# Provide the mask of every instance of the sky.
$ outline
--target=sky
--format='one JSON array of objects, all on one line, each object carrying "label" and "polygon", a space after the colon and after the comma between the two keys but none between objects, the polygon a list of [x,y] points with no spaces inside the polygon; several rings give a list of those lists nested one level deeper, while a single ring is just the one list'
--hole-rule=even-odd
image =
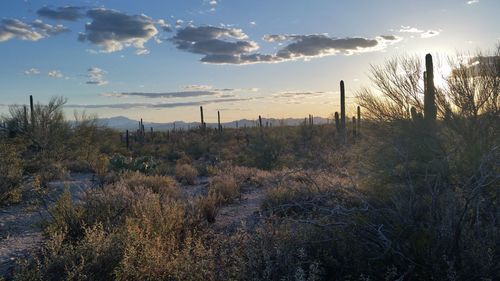
[{"label": "sky", "polygon": [[492,49],[500,42],[500,0],[494,0],[286,0],[181,0],[175,1],[159,0],[53,1],[41,0],[1,0],[0,5],[0,114],[7,114],[9,104],[27,104],[29,94],[38,102],[44,103],[54,96],[63,96],[68,99],[65,110],[69,119],[75,111],[96,114],[100,117],[124,116],[153,122],[194,121],[199,120],[199,106],[203,106],[207,122],[215,120],[219,109],[223,121],[254,119],[258,116],[280,118],[314,116],[328,117],[339,108],[339,80],[345,80],[348,108],[355,108],[355,93],[360,87],[371,85],[368,76],[370,65],[380,65],[389,58],[404,54],[423,56],[428,52],[442,56]]}]

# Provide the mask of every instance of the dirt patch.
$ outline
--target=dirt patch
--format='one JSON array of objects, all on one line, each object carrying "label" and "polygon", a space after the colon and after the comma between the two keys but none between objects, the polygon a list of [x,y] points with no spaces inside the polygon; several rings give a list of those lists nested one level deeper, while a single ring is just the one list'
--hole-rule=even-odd
[{"label": "dirt patch", "polygon": [[262,187],[246,186],[241,189],[241,199],[231,205],[222,206],[217,215],[216,220],[213,226],[215,230],[225,233],[232,233],[242,226],[249,230],[254,229],[260,220],[261,216],[260,209],[261,204],[265,196],[265,191]]},{"label": "dirt patch", "polygon": [[185,199],[193,198],[194,197],[207,196],[208,193],[209,179],[208,177],[198,177],[195,182],[197,182],[193,185],[183,185],[181,186],[181,190],[182,194]]},{"label": "dirt patch", "polygon": [[48,184],[49,193],[41,202],[36,194],[30,191],[32,183],[28,181],[25,186],[26,191],[22,203],[12,206],[4,207],[0,209],[0,277],[8,275],[16,260],[25,256],[39,247],[43,240],[42,229],[41,225],[44,219],[49,219],[49,214],[46,207],[55,202],[64,189],[67,187],[71,193],[73,200],[79,201],[84,191],[94,185],[93,174],[71,174],[67,180],[62,180],[54,181]]}]

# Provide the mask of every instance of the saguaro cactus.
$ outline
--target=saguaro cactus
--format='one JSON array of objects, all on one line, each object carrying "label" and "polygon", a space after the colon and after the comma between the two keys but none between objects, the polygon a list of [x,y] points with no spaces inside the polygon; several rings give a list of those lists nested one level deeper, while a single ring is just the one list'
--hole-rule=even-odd
[{"label": "saguaro cactus", "polygon": [[204,107],[200,106],[200,110],[201,122],[201,130],[204,131],[205,129],[205,124],[204,119],[203,108]]},{"label": "saguaro cactus", "polygon": [[130,131],[126,130],[126,137],[125,135],[126,145],[127,149],[129,149],[129,132]]},{"label": "saguaro cactus", "polygon": [[435,102],[435,91],[434,82],[433,65],[432,54],[427,54],[425,58],[426,64],[426,70],[424,73],[424,119],[428,122],[433,122],[436,120],[437,112],[437,108]]},{"label": "saguaro cactus", "polygon": [[336,111],[334,115],[335,117],[335,125],[337,132],[340,132],[340,128],[339,113],[337,112]]},{"label": "saguaro cactus", "polygon": [[262,119],[260,114],[259,117],[259,126],[262,130],[263,125],[262,124]]},{"label": "saguaro cactus", "polygon": [[221,132],[222,130],[221,122],[220,117],[220,111],[217,111],[218,117],[218,131]]},{"label": "saguaro cactus", "polygon": [[34,108],[33,97],[34,96],[30,95],[30,111],[31,123],[32,129],[34,132],[35,128],[35,119]]},{"label": "saguaro cactus", "polygon": [[341,90],[340,97],[341,110],[340,115],[340,127],[342,132],[345,132],[346,128],[346,122],[345,103],[345,89],[344,82],[343,79],[340,83],[340,92]]}]

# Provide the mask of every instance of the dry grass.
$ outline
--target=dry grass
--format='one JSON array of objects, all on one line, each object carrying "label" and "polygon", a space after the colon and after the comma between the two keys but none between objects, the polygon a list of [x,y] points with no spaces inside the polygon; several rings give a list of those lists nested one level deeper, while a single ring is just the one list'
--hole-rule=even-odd
[{"label": "dry grass", "polygon": [[198,173],[196,169],[190,164],[182,163],[184,164],[178,163],[175,168],[175,174],[178,181],[191,185],[195,184]]}]

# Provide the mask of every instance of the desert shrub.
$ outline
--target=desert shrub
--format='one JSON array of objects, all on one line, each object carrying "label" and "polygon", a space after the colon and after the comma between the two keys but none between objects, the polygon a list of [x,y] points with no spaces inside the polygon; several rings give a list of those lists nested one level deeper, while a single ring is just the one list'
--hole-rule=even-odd
[{"label": "desert shrub", "polygon": [[242,166],[235,166],[228,162],[223,162],[218,165],[210,166],[206,168],[211,176],[228,176],[232,177],[238,186],[243,186],[248,185],[250,186],[261,187],[268,184],[276,176],[273,173],[260,169]]},{"label": "desert shrub", "polygon": [[48,209],[52,219],[51,223],[47,226],[46,231],[49,234],[59,234],[64,235],[67,239],[74,240],[80,239],[82,237],[84,230],[84,224],[83,219],[84,209],[79,206],[75,205],[72,199],[70,191],[66,188],[54,205]]},{"label": "desert shrub", "polygon": [[65,235],[61,233],[55,233],[51,235],[40,252],[32,258],[35,260],[22,260],[12,279],[17,280],[109,280],[113,278],[114,274],[113,270],[118,264],[120,260],[122,246],[116,233],[110,233],[104,230],[100,223],[93,226],[85,228],[83,234],[83,238],[73,243],[67,243]]},{"label": "desert shrub", "polygon": [[23,168],[23,163],[21,159],[18,154],[16,146],[0,141],[0,205],[19,202],[21,198],[20,184],[21,184]]},{"label": "desert shrub", "polygon": [[207,222],[211,223],[215,222],[216,217],[220,207],[220,202],[221,200],[217,194],[212,193],[205,197],[199,197],[195,199],[194,203],[198,212],[200,213],[200,216],[204,218]]},{"label": "desert shrub", "polygon": [[168,176],[149,176],[142,174],[138,172],[129,172],[122,174],[119,184],[123,184],[128,188],[132,190],[138,187],[142,187],[150,189],[154,192],[161,195],[161,196],[166,197],[177,199],[180,197],[180,191],[178,186],[175,180]]},{"label": "desert shrub", "polygon": [[191,185],[195,184],[196,178],[198,174],[197,171],[192,165],[188,164],[182,164],[180,163],[176,165],[175,169],[175,173],[176,177],[180,182],[184,182]]},{"label": "desert shrub", "polygon": [[221,174],[211,178],[209,188],[209,194],[217,197],[220,203],[230,203],[240,197],[240,185],[236,181],[234,177],[230,175],[225,175]]},{"label": "desert shrub", "polygon": [[286,140],[282,134],[267,134],[267,135],[255,138],[248,148],[247,156],[245,160],[245,166],[249,166],[254,167],[261,169],[268,170],[275,168],[282,164],[280,161],[286,147]]},{"label": "desert shrub", "polygon": [[[50,211],[52,218],[47,228],[48,241],[41,251],[34,254],[32,259],[23,262],[16,274],[16,279],[23,280],[108,280],[153,279],[196,280],[202,276],[208,276],[210,280],[214,280],[210,265],[213,261],[209,248],[203,243],[201,227],[205,221],[201,204],[177,200],[172,196],[162,194],[162,187],[174,181],[166,177],[149,177],[139,173],[125,174],[124,180],[88,192],[82,202],[76,203],[72,201],[70,193],[66,191]],[[199,272],[192,276],[193,267]]]},{"label": "desert shrub", "polygon": [[[377,96],[366,90],[360,93],[359,100],[365,108],[366,116],[378,121],[373,127],[366,126],[364,148],[365,157],[362,166],[366,173],[362,180],[363,188],[367,190],[368,201],[373,208],[367,215],[368,222],[384,227],[380,232],[392,246],[384,260],[417,279],[444,279],[450,276],[458,280],[489,279],[496,270],[490,254],[477,254],[477,249],[488,253],[499,238],[491,233],[499,230],[495,223],[498,219],[498,170],[496,160],[499,156],[498,148],[499,140],[497,132],[499,123],[498,96],[500,62],[495,56],[487,63],[481,63],[481,56],[477,56],[478,61],[471,72],[471,62],[450,63],[454,69],[443,88],[437,89],[436,104],[438,108],[438,120],[432,123],[413,118],[403,109],[412,106],[418,110],[423,107],[422,82],[419,77],[423,71],[417,62],[411,59],[394,59],[384,66],[372,69],[372,78],[382,95]],[[397,85],[413,85],[403,90]],[[404,257],[403,261],[397,261],[397,256]]]}]

